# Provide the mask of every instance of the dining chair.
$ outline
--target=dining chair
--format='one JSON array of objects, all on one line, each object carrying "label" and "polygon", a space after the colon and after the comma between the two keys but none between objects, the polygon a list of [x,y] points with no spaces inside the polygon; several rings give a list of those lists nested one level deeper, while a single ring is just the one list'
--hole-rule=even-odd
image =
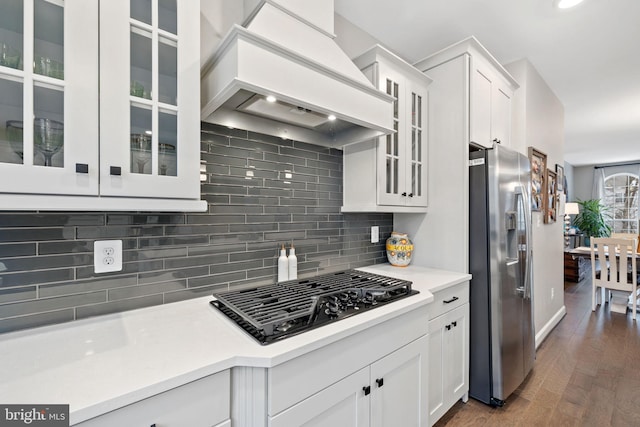
[{"label": "dining chair", "polygon": [[[601,290],[602,303],[608,302],[610,291],[615,290],[629,292],[632,296],[632,306],[633,320],[636,321],[637,307],[637,298],[638,280],[636,264],[637,249],[638,243],[637,239],[615,238],[591,238],[592,288],[592,310],[595,311],[597,303],[597,290]],[[601,267],[601,271],[597,272],[596,267],[598,261]]]}]

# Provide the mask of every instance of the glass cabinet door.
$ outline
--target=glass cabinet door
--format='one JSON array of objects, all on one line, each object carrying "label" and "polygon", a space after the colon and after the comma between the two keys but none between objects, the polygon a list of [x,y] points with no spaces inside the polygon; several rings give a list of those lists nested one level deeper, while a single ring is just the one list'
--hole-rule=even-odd
[{"label": "glass cabinet door", "polygon": [[[106,195],[182,198],[199,198],[199,186],[184,184],[190,180],[197,180],[198,168],[190,166],[199,162],[199,31],[190,31],[189,20],[199,20],[199,2],[178,2],[174,0],[103,0],[100,4],[101,34],[101,92],[111,94],[110,98],[101,100],[101,194]],[[191,193],[188,197],[184,190],[189,188]]]},{"label": "glass cabinet door", "polygon": [[422,112],[422,95],[411,91],[411,146],[409,158],[410,164],[410,171],[411,177],[410,186],[411,196],[418,198],[423,196],[423,184],[422,175],[425,168],[423,153]]},{"label": "glass cabinet door", "polygon": [[402,140],[404,132],[402,128],[403,124],[402,114],[403,108],[402,104],[403,100],[402,91],[404,89],[403,83],[393,76],[388,76],[383,78],[382,87],[385,92],[393,97],[393,121],[394,133],[381,137],[378,149],[379,153],[378,157],[379,166],[382,173],[378,178],[379,180],[378,203],[394,205],[402,203],[402,197],[400,194],[404,185],[402,150],[403,141]]},{"label": "glass cabinet door", "polygon": [[[58,194],[97,194],[97,71],[97,0],[0,0],[0,192]],[[69,26],[69,21],[78,22]]]}]

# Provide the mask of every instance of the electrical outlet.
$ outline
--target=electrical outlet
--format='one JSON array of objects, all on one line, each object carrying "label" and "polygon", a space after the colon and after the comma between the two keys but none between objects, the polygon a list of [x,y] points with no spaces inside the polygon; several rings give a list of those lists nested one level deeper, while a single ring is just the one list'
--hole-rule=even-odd
[{"label": "electrical outlet", "polygon": [[371,229],[371,243],[378,243],[379,241],[379,226],[372,226]]},{"label": "electrical outlet", "polygon": [[122,240],[106,240],[102,241],[94,241],[94,269],[95,273],[113,272],[122,270]]}]

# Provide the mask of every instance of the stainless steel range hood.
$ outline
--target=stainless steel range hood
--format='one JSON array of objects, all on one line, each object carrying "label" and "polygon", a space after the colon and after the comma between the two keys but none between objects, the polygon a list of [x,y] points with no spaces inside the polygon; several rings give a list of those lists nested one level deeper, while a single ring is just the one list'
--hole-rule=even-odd
[{"label": "stainless steel range hood", "polygon": [[[264,133],[284,138],[337,148],[393,132],[392,115],[392,97],[376,89],[333,40],[333,0],[296,0],[268,0],[260,2],[245,26],[233,26],[211,59],[202,68],[202,121]],[[318,22],[314,21],[314,16],[331,17]],[[290,9],[309,7],[308,11]],[[322,13],[312,10],[321,7]]]}]

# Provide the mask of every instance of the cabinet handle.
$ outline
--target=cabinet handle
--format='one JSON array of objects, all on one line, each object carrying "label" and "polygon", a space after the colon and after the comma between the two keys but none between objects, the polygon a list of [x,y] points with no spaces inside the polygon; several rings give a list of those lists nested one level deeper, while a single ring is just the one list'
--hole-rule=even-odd
[{"label": "cabinet handle", "polygon": [[375,380],[378,387],[379,388],[383,386],[384,385],[384,381],[383,378],[380,378]]},{"label": "cabinet handle", "polygon": [[493,142],[497,143],[501,143],[501,141],[499,139],[495,138],[494,137]]},{"label": "cabinet handle", "polygon": [[110,175],[115,176],[120,176],[121,174],[121,167],[114,166],[110,166]]},{"label": "cabinet handle", "polygon": [[404,191],[401,195],[404,197],[408,196],[407,195],[406,191],[405,193]]},{"label": "cabinet handle", "polygon": [[413,193],[409,193],[408,196],[408,197],[412,197],[411,198],[415,195]]},{"label": "cabinet handle", "polygon": [[76,163],[76,173],[80,173],[87,174],[89,170],[89,166],[88,164],[80,163]]},{"label": "cabinet handle", "polygon": [[451,330],[451,324],[447,325],[446,324],[445,328],[447,331]]},{"label": "cabinet handle", "polygon": [[364,388],[363,386],[364,395],[366,396],[370,394],[371,388],[370,386],[365,386]]},{"label": "cabinet handle", "polygon": [[455,322],[452,322],[453,327],[456,327],[457,325],[457,321],[453,321]]},{"label": "cabinet handle", "polygon": [[454,296],[454,297],[448,300],[444,300],[443,302],[444,304],[448,304],[456,301],[459,299],[457,296]]}]

